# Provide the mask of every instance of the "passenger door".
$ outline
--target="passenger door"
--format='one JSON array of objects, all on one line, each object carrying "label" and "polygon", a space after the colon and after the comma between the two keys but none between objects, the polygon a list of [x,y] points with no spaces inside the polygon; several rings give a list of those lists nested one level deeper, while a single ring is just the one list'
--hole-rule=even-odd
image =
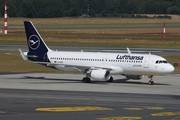
[{"label": "passenger door", "polygon": [[149,68],[149,63],[150,57],[148,56],[146,56],[144,62],[143,67],[145,68]]}]

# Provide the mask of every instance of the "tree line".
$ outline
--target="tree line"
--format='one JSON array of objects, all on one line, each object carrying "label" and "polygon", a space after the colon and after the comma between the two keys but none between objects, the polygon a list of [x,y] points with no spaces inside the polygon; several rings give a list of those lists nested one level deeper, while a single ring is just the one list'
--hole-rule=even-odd
[{"label": "tree line", "polygon": [[[8,7],[8,16],[11,17],[18,17],[37,18],[41,18],[62,17],[86,17],[87,15],[91,17],[123,17],[121,16],[125,15],[144,14],[174,14],[179,15],[180,13],[180,0],[6,0]],[[0,17],[3,17],[4,11],[4,1],[1,0],[0,3],[1,12]]]}]

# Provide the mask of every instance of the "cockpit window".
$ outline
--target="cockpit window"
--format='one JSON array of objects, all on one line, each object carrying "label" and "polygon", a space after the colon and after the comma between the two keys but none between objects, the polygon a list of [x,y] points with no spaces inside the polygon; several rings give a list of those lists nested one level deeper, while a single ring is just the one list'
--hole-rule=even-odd
[{"label": "cockpit window", "polygon": [[167,63],[167,61],[163,61],[163,63]]},{"label": "cockpit window", "polygon": [[165,63],[169,63],[167,61],[163,60],[158,60],[154,63],[158,64]]}]

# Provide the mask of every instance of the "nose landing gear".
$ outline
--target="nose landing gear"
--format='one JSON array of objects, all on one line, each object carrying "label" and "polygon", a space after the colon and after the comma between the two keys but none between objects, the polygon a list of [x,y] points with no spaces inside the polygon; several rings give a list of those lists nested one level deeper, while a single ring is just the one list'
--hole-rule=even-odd
[{"label": "nose landing gear", "polygon": [[147,77],[151,78],[150,79],[148,83],[150,85],[154,85],[154,82],[152,78],[154,77],[152,75]]}]

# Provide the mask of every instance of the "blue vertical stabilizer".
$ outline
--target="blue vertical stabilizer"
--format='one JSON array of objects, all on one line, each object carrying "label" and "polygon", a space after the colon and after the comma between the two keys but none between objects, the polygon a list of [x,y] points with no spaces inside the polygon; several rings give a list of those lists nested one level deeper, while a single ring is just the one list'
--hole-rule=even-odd
[{"label": "blue vertical stabilizer", "polygon": [[47,46],[42,38],[34,26],[31,21],[24,21],[25,30],[26,32],[27,42],[29,50],[28,55],[30,56],[34,55],[38,57],[34,58],[27,58],[33,61],[39,61],[43,62],[45,58],[47,62],[47,52],[51,50],[47,47]]}]

